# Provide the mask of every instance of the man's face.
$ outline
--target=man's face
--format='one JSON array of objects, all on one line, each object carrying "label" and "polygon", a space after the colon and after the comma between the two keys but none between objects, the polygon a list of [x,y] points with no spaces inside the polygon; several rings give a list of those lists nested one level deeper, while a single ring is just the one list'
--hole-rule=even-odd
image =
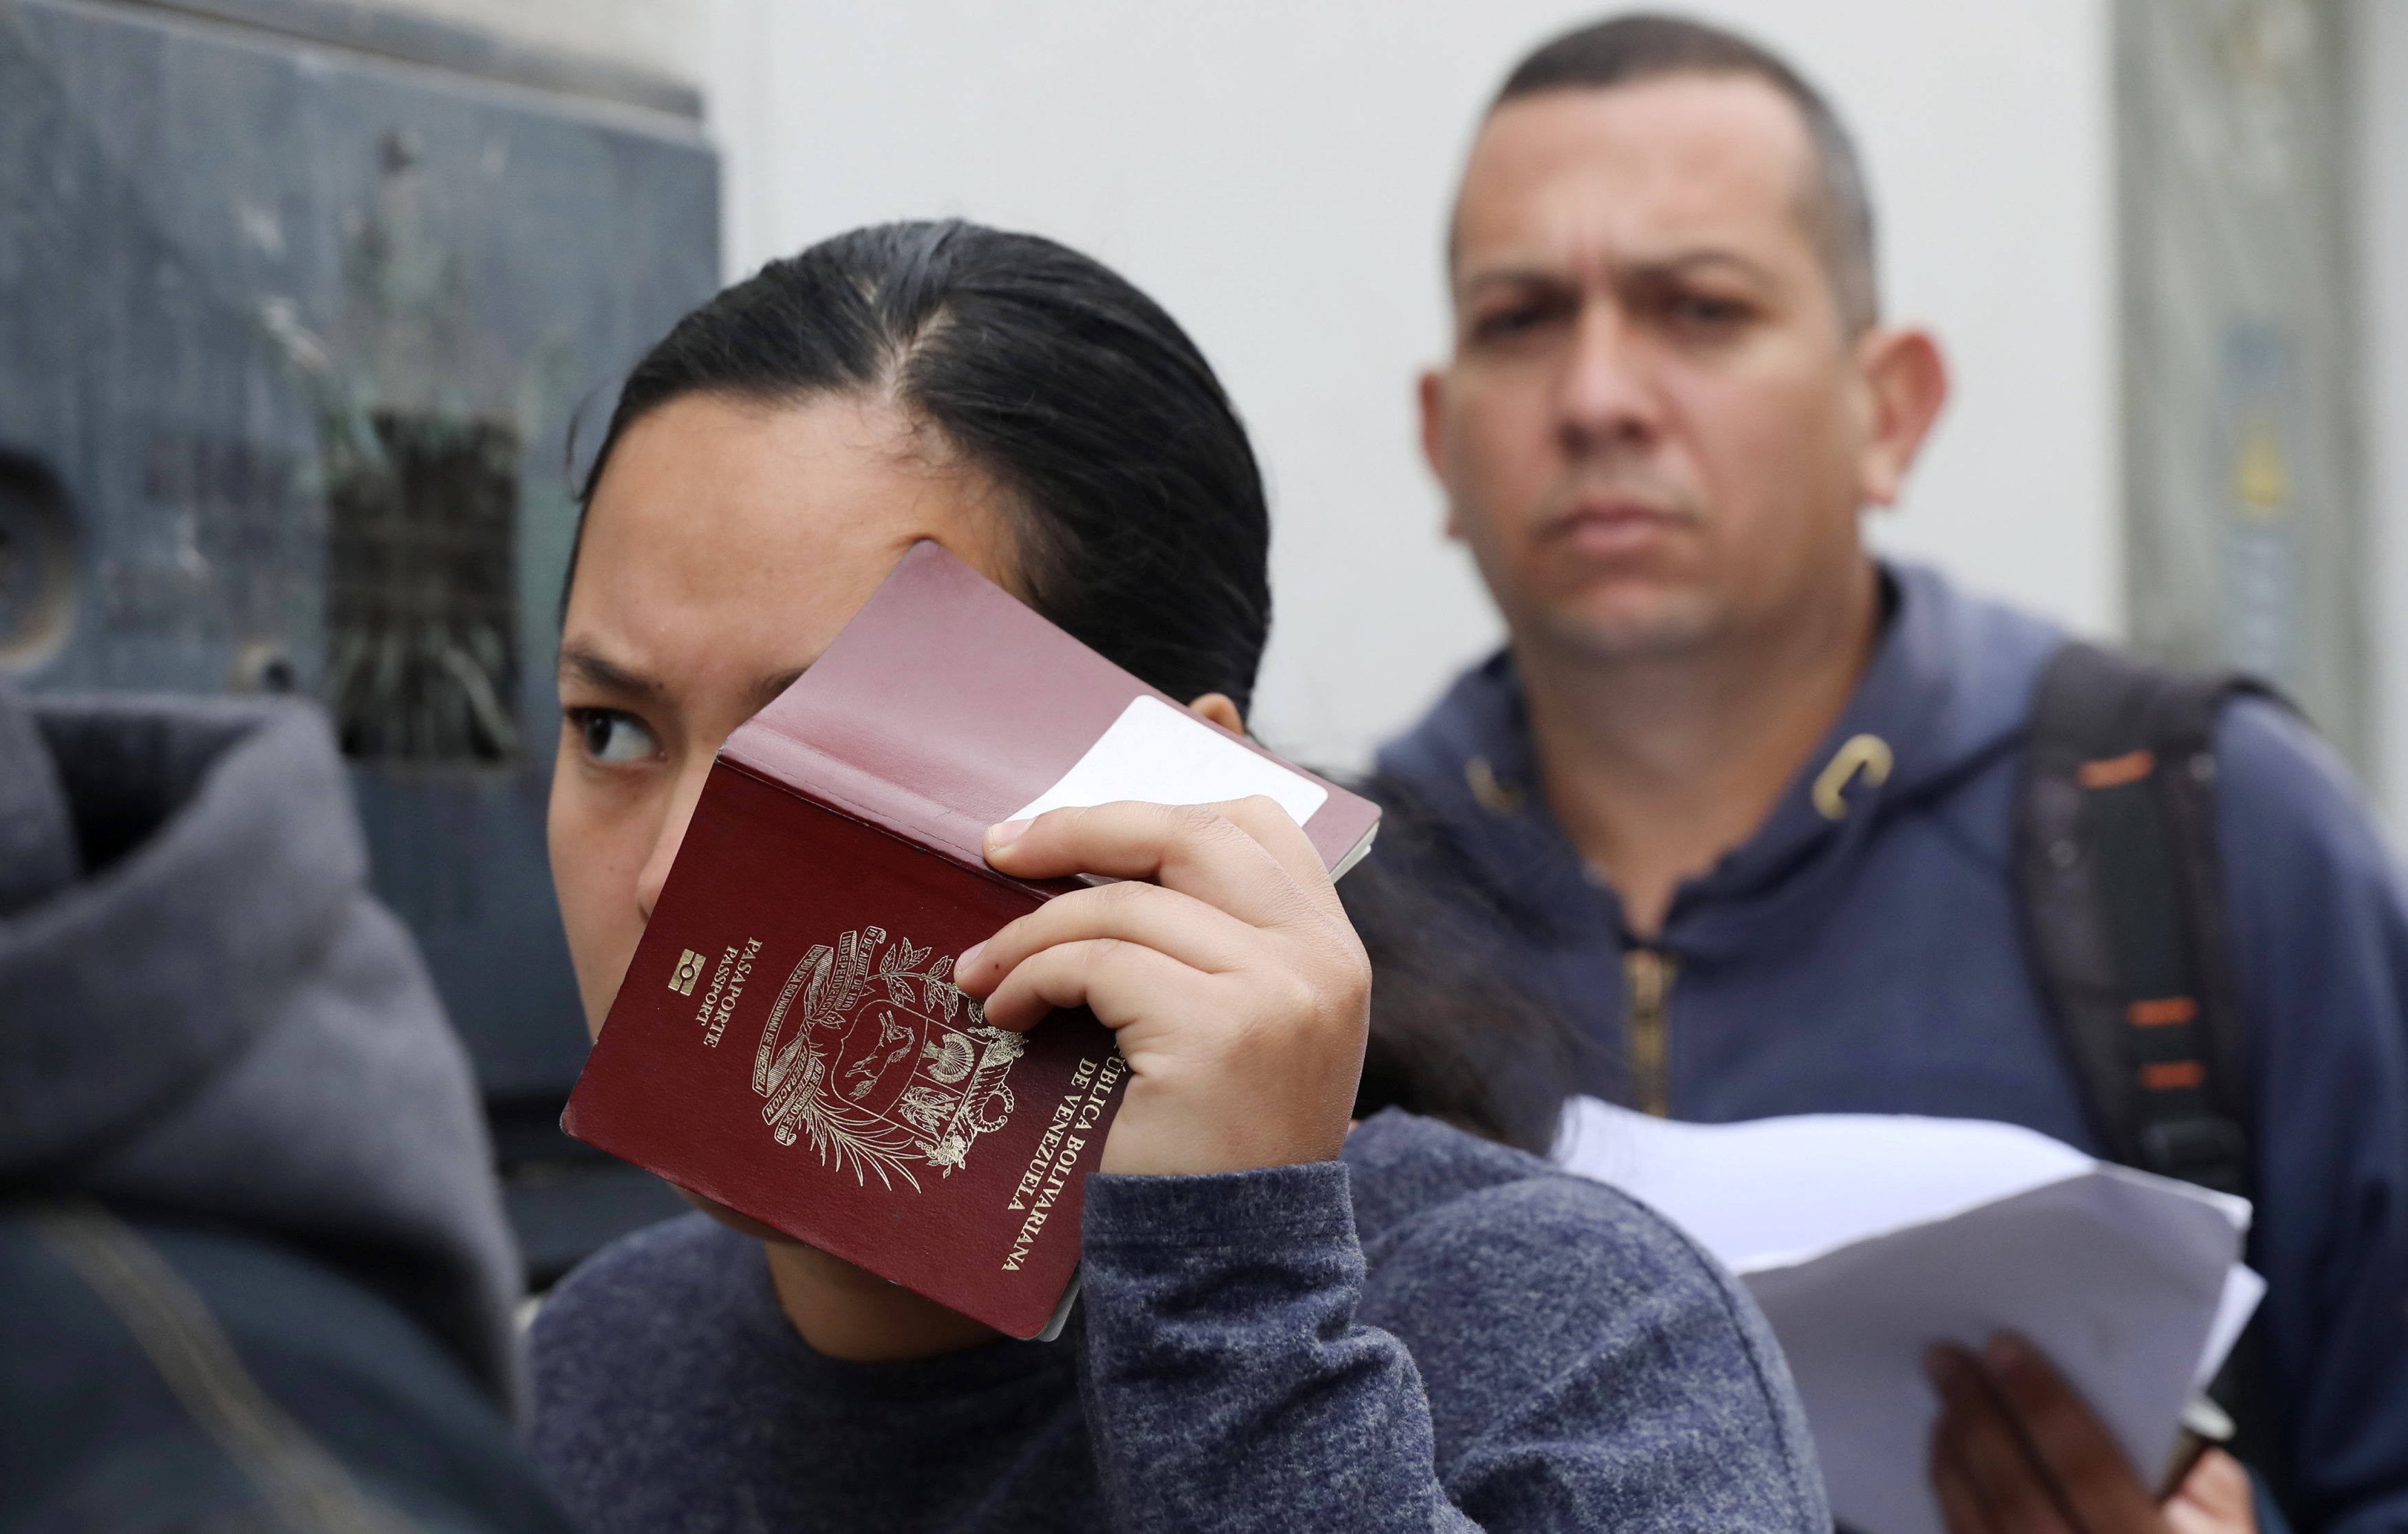
[{"label": "man's face", "polygon": [[1597,659],[1677,654],[1745,632],[1773,633],[1856,579],[1871,403],[1803,211],[1813,164],[1807,131],[1796,109],[1768,84],[1743,77],[1683,75],[1608,89],[1546,92],[1504,105],[1484,124],[1466,172],[1455,235],[1455,351],[1448,367],[1423,381],[1425,446],[1451,497],[1450,533],[1466,540],[1517,637]]}]

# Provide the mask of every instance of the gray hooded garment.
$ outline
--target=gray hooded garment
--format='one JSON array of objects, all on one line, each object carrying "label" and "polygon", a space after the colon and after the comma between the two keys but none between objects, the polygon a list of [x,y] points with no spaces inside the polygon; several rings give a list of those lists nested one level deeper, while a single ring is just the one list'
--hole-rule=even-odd
[{"label": "gray hooded garment", "polygon": [[516,1254],[502,1214],[469,1069],[406,929],[366,891],[366,854],[330,731],[314,708],[284,701],[21,695],[0,687],[0,1187],[10,1197],[82,1194],[140,1217],[236,1226],[292,1243],[379,1293],[437,1336],[498,1399],[512,1394],[510,1311],[519,1290]]}]

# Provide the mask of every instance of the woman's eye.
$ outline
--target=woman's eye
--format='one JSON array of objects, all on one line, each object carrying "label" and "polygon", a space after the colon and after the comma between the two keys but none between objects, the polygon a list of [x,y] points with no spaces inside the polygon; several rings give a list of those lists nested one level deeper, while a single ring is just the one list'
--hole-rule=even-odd
[{"label": "woman's eye", "polygon": [[571,719],[580,732],[585,754],[592,760],[607,764],[624,764],[646,760],[658,753],[658,744],[646,726],[631,715],[614,710],[590,709],[576,710]]}]

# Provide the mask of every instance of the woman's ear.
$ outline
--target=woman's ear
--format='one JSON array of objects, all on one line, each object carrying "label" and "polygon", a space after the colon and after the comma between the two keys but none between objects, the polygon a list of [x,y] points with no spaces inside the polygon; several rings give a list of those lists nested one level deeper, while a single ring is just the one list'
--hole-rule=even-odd
[{"label": "woman's ear", "polygon": [[1243,735],[1245,731],[1244,720],[1237,705],[1226,695],[1212,691],[1194,699],[1189,706],[1191,710],[1235,734]]}]

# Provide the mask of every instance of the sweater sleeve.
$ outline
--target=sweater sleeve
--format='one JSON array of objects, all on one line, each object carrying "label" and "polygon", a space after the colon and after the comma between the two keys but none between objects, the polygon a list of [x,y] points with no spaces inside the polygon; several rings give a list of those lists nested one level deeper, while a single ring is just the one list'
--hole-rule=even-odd
[{"label": "sweater sleeve", "polygon": [[[1469,1197],[1382,1246],[1379,1308],[1423,1344],[1363,1319],[1367,1273],[1342,1163],[1327,1163],[1209,1177],[1090,1177],[1083,1219],[1086,1413],[1115,1527],[1345,1531],[1561,1528],[1828,1531],[1829,1516],[1785,1373],[1743,1296],[1653,1219],[1634,1253],[1630,1205],[1610,1206],[1606,1191],[1543,1177]],[[1632,1258],[1619,1282],[1597,1283],[1598,1262]]]}]

